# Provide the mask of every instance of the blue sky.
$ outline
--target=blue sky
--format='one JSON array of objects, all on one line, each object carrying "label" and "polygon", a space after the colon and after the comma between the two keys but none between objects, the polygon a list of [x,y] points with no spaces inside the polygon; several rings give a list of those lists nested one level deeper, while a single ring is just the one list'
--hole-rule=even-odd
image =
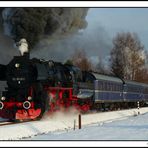
[{"label": "blue sky", "polygon": [[90,9],[86,18],[88,22],[88,29],[91,28],[98,26],[102,27],[106,34],[111,39],[115,36],[117,32],[133,32],[137,33],[140,39],[140,40],[147,50],[148,50],[148,8],[90,8]]}]

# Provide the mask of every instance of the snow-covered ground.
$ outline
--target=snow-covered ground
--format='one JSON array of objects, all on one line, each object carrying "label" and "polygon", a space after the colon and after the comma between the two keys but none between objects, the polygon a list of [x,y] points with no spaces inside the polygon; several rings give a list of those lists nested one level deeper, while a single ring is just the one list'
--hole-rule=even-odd
[{"label": "snow-covered ground", "polygon": [[148,113],[146,114],[137,116],[133,116],[126,119],[119,120],[102,123],[98,123],[87,126],[85,126],[80,130],[78,129],[74,131],[74,130],[65,131],[61,132],[55,132],[53,133],[51,132],[45,135],[41,135],[30,138],[27,139],[30,140],[122,140],[120,141],[125,140],[148,140]]},{"label": "snow-covered ground", "polygon": [[[138,110],[136,109],[120,111],[106,112],[102,113],[96,113],[92,114],[82,115],[82,129],[78,131],[78,114],[80,114],[73,110],[69,110],[69,112],[68,113],[62,112],[58,112],[53,115],[46,115],[41,121],[37,121],[12,125],[2,126],[0,128],[0,140],[148,140],[148,108],[140,108],[140,115],[137,116],[137,114]],[[76,121],[76,130],[74,130],[74,121]]]}]

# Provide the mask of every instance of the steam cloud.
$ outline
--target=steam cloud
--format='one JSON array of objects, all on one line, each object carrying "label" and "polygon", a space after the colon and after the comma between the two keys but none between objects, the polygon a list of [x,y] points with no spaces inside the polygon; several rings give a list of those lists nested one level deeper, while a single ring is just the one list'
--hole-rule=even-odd
[{"label": "steam cloud", "polygon": [[29,46],[31,50],[41,38],[53,39],[54,38],[66,36],[69,34],[72,34],[76,32],[80,29],[82,29],[86,27],[87,26],[87,22],[85,21],[85,17],[87,14],[88,8],[5,8],[1,8],[3,22],[4,30],[5,34],[9,36],[15,40],[15,42],[17,42],[22,38],[26,38],[29,43]]},{"label": "steam cloud", "polygon": [[88,10],[92,10],[87,8],[0,8],[0,13],[2,14],[0,18],[0,31],[5,33],[5,37],[1,32],[2,39],[0,37],[2,45],[4,40],[6,44],[10,46],[2,48],[0,45],[0,50],[5,58],[5,54],[10,54],[11,58],[6,59],[3,63],[8,62],[15,55],[20,54],[16,49],[16,47],[12,47],[14,40],[17,42],[22,38],[26,38],[29,45],[29,50],[32,49],[31,56],[33,57],[42,58],[47,60],[51,59],[57,61],[64,62],[69,59],[76,49],[81,50],[85,50],[88,56],[94,63],[94,64],[98,62],[98,56],[101,56],[102,60],[107,55],[108,55],[112,45],[111,40],[108,36],[108,34],[105,30],[105,28],[101,26],[99,21],[92,21],[95,19],[92,19]]}]

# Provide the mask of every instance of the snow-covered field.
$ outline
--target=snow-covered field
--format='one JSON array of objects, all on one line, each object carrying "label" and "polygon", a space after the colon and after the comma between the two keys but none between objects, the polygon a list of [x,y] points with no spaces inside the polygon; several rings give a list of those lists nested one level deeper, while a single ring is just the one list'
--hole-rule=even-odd
[{"label": "snow-covered field", "polygon": [[148,140],[148,113],[146,114],[133,117],[135,116],[133,116],[126,119],[122,119],[114,121],[92,124],[94,125],[85,126],[80,130],[78,129],[74,131],[74,130],[65,131],[61,132],[56,132],[52,133],[52,132],[45,135],[41,135],[30,138],[27,139],[30,140],[122,140],[120,141],[127,140]]},{"label": "snow-covered field", "polygon": [[[96,113],[92,114],[82,115],[82,128],[80,131],[78,128],[78,113],[71,110],[67,113],[63,112],[58,112],[53,115],[47,116],[49,115],[45,115],[45,116],[41,121],[37,121],[12,125],[2,126],[0,128],[0,140],[56,140],[148,140],[148,108],[140,108],[140,115],[137,116],[137,114],[138,110],[136,109],[120,111],[106,112],[102,113]],[[74,130],[74,121],[76,121],[76,130]]]}]

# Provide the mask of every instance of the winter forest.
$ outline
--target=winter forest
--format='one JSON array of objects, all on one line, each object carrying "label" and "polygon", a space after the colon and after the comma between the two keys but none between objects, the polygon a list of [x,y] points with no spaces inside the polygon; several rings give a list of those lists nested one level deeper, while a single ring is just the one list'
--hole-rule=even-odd
[{"label": "winter forest", "polygon": [[86,70],[95,71],[99,73],[107,75],[111,75],[115,76],[128,80],[134,80],[140,82],[148,82],[147,71],[148,73],[147,64],[147,57],[148,55],[146,49],[145,49],[137,35],[134,33],[126,32],[128,33],[121,33],[123,32],[119,33],[113,38],[113,47],[111,50],[110,54],[109,63],[108,63],[110,68],[109,69],[105,69],[105,65],[100,61],[97,65],[93,65],[89,59],[87,57],[86,52],[85,52],[82,50],[76,50],[75,54],[73,55],[72,60],[68,60],[67,62],[71,62],[72,64],[76,65],[82,69],[82,70]]}]

